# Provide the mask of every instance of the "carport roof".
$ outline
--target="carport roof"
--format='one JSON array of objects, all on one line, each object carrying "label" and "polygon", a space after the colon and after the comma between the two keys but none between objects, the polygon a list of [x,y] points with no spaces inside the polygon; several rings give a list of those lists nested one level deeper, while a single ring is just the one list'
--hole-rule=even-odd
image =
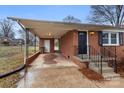
[{"label": "carport roof", "polygon": [[[31,32],[35,34],[41,38],[59,38],[64,34],[70,30],[86,31],[96,31],[107,30],[105,29],[110,30],[118,30],[123,31],[124,29],[124,28],[120,28],[107,25],[101,25],[91,24],[75,23],[58,22],[52,21],[35,20],[30,19],[18,18],[12,17],[8,17],[8,19],[13,19],[11,20],[16,21],[20,24],[25,28],[29,28]],[[50,34],[52,35],[49,35]]]}]

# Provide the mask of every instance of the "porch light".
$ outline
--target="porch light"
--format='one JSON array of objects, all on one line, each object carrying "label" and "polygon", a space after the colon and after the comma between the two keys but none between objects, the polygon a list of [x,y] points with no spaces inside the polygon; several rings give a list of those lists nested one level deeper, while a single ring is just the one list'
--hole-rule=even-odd
[{"label": "porch light", "polygon": [[90,32],[90,35],[94,35],[96,33],[94,32]]},{"label": "porch light", "polygon": [[48,36],[51,36],[51,33],[48,33]]}]

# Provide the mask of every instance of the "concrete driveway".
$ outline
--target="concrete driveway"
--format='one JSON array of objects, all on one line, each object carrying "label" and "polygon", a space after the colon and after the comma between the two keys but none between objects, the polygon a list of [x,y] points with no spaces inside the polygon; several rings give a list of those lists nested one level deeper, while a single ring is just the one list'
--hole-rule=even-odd
[{"label": "concrete driveway", "polygon": [[28,71],[24,78],[20,80],[19,84],[18,82],[18,87],[21,88],[93,88],[100,87],[111,88],[124,87],[124,79],[122,78],[121,78],[118,80],[102,81],[103,82],[92,81],[86,78],[83,74],[78,71],[79,67],[76,65],[70,60],[66,59],[62,56],[58,54],[40,54],[37,59],[32,63],[28,69]]},{"label": "concrete driveway", "polygon": [[58,54],[41,54],[31,65],[31,67],[29,68],[27,73],[25,77],[18,83],[18,87],[27,88],[76,88],[83,87],[88,88],[93,87],[97,87],[94,82],[93,84],[92,81],[88,80],[84,75],[80,73],[78,69],[79,69],[77,65],[76,65],[71,61],[66,59],[60,55]]}]

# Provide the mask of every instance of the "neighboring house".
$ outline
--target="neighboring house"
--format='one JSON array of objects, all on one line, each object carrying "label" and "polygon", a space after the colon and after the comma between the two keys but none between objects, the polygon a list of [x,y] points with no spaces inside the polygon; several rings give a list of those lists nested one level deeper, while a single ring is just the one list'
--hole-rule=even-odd
[{"label": "neighboring house", "polygon": [[11,38],[1,36],[0,39],[0,44],[3,45],[23,45],[24,44],[24,40],[22,39],[9,39]]},{"label": "neighboring house", "polygon": [[[116,62],[116,61],[120,62],[120,61],[124,62],[124,28],[120,28],[107,25],[86,24],[78,23],[69,23],[61,22],[45,21],[33,20],[27,19],[15,18],[9,17],[15,21],[17,21],[22,25],[24,26],[21,26],[29,29],[27,30],[29,30],[35,34],[40,38],[40,47],[45,47],[45,52],[48,53],[54,53],[55,51],[55,39],[58,39],[59,41],[59,50],[62,55],[68,58],[72,58],[75,56],[77,56],[84,59],[90,59],[90,61],[95,62],[100,62],[103,61],[103,63],[106,62]],[[112,65],[115,69],[116,64],[114,63]],[[99,63],[95,65],[98,65],[99,67],[101,66],[100,63]]]},{"label": "neighboring house", "polygon": [[24,45],[24,40],[22,39],[12,39],[13,43],[13,45]]},{"label": "neighboring house", "polygon": [[12,45],[12,41],[13,43],[12,39],[9,39],[11,38],[1,36],[0,39],[0,44],[3,45]]}]

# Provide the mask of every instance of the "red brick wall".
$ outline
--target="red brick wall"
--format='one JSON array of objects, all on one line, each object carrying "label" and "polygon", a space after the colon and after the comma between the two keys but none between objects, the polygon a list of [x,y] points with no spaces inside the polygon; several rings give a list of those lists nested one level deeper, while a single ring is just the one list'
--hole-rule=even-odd
[{"label": "red brick wall", "polygon": [[61,37],[60,42],[60,47],[61,45],[60,49],[63,56],[64,55],[66,57],[70,57],[74,55],[75,55],[76,51],[75,52],[77,45],[78,47],[78,36],[77,31],[70,31],[68,32]]},{"label": "red brick wall", "polygon": [[[98,40],[98,32],[95,32],[94,35],[90,35],[90,32],[88,33],[89,35],[88,34],[89,38],[89,45],[93,46],[95,49],[99,50],[100,48]],[[118,58],[122,61],[123,60],[124,62],[124,54],[123,49],[124,51],[124,45],[122,46],[117,46],[117,54]],[[123,36],[124,38],[124,33]]]},{"label": "red brick wall", "polygon": [[[70,31],[68,32],[61,37],[60,40],[60,50],[63,56],[64,55],[66,57],[70,56],[70,57],[76,54],[77,49],[78,45],[78,31]],[[93,46],[95,49],[99,50],[100,48],[98,41],[98,32],[95,32],[94,35],[91,35],[89,31],[88,33],[89,45]],[[45,38],[41,38],[40,41],[40,46],[43,46],[44,42],[42,41],[46,40],[50,40],[50,48],[51,46],[50,52],[53,53],[54,51],[54,40],[52,37],[51,39]],[[124,51],[124,45],[122,46],[118,46],[117,49],[117,56],[122,60],[123,59],[124,61],[124,54],[123,49]],[[124,34],[123,35],[124,37]]]},{"label": "red brick wall", "polygon": [[94,47],[95,49],[99,50],[100,48],[98,41],[98,32],[94,32],[93,36],[92,34],[91,36],[90,32],[88,32],[88,37],[89,45]]}]

